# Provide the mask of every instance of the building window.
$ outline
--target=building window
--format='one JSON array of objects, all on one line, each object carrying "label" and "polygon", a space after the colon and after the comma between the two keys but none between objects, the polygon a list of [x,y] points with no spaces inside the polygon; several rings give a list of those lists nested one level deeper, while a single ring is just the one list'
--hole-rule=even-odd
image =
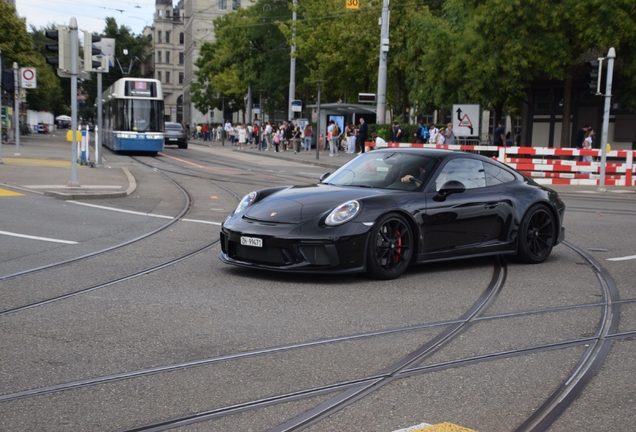
[{"label": "building window", "polygon": [[157,42],[160,43],[162,42],[162,31],[157,31]]},{"label": "building window", "polygon": [[181,52],[179,54],[179,65],[183,65],[184,63],[184,54],[185,53]]},{"label": "building window", "polygon": [[551,95],[550,91],[537,91],[535,97],[535,102],[534,107],[536,111],[549,111],[551,108]]},{"label": "building window", "polygon": [[179,84],[183,84],[184,78],[184,74],[183,72],[179,72],[178,78],[179,80]]},{"label": "building window", "polygon": [[170,51],[166,51],[165,56],[165,61],[166,63],[170,63]]},{"label": "building window", "polygon": [[157,71],[157,76],[156,80],[157,78],[160,82],[162,78],[162,76],[161,71]]},{"label": "building window", "polygon": [[221,10],[226,10],[227,8],[227,0],[218,0],[218,9]]},{"label": "building window", "polygon": [[166,31],[166,38],[165,42],[168,43],[170,43],[170,37],[171,33],[170,31]]},{"label": "building window", "polygon": [[170,82],[170,72],[166,71],[165,76],[165,82],[169,84]]},{"label": "building window", "polygon": [[162,10],[158,10],[157,12],[159,20],[160,19],[162,18]]},{"label": "building window", "polygon": [[179,36],[179,44],[183,45],[184,43],[184,34],[182,31]]},{"label": "building window", "polygon": [[238,10],[241,6],[241,1],[239,0],[232,0],[232,6],[233,10]]},{"label": "building window", "polygon": [[167,19],[169,19],[171,15],[170,10],[166,10],[166,14],[165,15]]},{"label": "building window", "polygon": [[162,55],[161,51],[157,51],[157,63],[162,63]]}]

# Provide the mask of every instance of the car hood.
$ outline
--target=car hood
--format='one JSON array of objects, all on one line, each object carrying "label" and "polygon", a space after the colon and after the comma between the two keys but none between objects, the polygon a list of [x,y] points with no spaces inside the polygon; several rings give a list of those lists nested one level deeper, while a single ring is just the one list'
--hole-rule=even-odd
[{"label": "car hood", "polygon": [[343,187],[320,184],[308,186],[296,186],[285,189],[268,196],[249,207],[245,214],[248,218],[267,222],[290,223],[297,223],[311,219],[331,210],[342,203],[355,199],[360,200],[370,196],[374,196],[383,193],[378,189],[371,189],[356,187]]}]

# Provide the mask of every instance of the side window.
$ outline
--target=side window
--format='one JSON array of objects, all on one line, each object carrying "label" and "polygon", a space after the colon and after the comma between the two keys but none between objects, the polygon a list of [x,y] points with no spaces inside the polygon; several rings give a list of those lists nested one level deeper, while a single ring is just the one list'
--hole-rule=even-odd
[{"label": "side window", "polygon": [[484,164],[478,160],[463,158],[458,158],[450,161],[445,165],[435,182],[436,187],[436,191],[439,191],[444,183],[453,180],[461,182],[468,189],[482,188],[486,186],[486,178],[484,170]]},{"label": "side window", "polygon": [[492,186],[502,184],[514,181],[516,177],[508,171],[493,164],[489,163],[484,164],[486,179],[486,186]]}]

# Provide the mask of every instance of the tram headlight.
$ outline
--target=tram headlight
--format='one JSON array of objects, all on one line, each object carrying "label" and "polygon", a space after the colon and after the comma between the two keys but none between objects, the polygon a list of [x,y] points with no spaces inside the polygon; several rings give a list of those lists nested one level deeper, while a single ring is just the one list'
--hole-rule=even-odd
[{"label": "tram headlight", "polygon": [[117,133],[116,136],[118,138],[136,138],[137,135],[135,134],[121,133]]}]

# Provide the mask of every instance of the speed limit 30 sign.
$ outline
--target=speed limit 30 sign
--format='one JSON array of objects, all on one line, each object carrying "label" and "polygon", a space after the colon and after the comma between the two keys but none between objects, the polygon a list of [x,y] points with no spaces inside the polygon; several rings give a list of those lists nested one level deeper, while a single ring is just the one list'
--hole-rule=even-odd
[{"label": "speed limit 30 sign", "polygon": [[21,88],[34,89],[37,87],[36,70],[35,68],[21,68],[20,72],[21,74]]}]

